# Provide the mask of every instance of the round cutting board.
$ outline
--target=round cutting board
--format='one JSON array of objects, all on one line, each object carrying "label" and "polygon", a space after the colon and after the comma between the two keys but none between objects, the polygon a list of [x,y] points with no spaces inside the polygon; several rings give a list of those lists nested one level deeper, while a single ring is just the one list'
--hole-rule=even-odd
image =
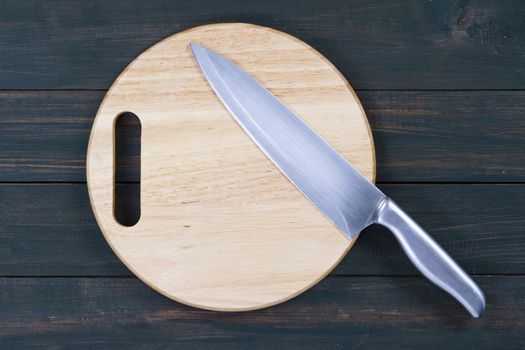
[{"label": "round cutting board", "polygon": [[[236,23],[207,25],[184,31],[159,42],[136,58],[120,75],[104,98],[93,124],[87,155],[87,179],[91,203],[98,223],[108,243],[127,267],[148,285],[168,297],[186,304],[207,309],[233,311],[257,309],[285,301],[312,286],[332,270],[352,245],[275,167],[240,128],[213,92],[196,64],[188,45],[191,41],[211,49],[229,59],[253,76],[299,115],[369,178],[374,180],[375,166],[373,142],[365,114],[351,86],[329,61],[305,43],[287,34],[260,26]],[[133,227],[125,227],[116,222],[113,214],[114,172],[114,122],[117,116],[128,111],[137,115],[141,123],[141,218]]]}]

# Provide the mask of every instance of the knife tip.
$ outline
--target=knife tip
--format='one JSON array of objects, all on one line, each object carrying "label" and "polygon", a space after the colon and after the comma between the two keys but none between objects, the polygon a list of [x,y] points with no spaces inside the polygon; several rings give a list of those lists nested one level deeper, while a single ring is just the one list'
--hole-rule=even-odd
[{"label": "knife tip", "polygon": [[193,42],[190,42],[189,45],[189,47],[192,51],[195,56],[198,52],[201,52],[207,50],[203,47]]}]

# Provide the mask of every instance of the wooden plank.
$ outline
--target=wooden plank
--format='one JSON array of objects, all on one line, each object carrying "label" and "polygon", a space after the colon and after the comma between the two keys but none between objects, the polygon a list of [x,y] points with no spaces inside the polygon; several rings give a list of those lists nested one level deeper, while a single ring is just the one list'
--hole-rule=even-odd
[{"label": "wooden plank", "polygon": [[[2,184],[0,191],[0,276],[126,276],[130,274],[114,255],[105,241],[94,219],[88,200],[85,184]],[[471,274],[525,274],[525,242],[522,237],[525,224],[525,208],[522,204],[525,193],[525,185],[441,185],[382,185],[381,189],[396,200],[416,220]],[[358,240],[349,254],[334,271],[334,275],[420,275],[407,260],[394,238],[385,228],[375,226],[366,230]]]},{"label": "wooden plank", "polygon": [[236,313],[209,312],[184,306],[161,296],[134,278],[80,278],[0,278],[0,300],[4,301],[0,310],[0,340],[3,347],[13,349],[54,348],[97,349],[157,349],[166,348],[189,349],[347,349],[351,348],[382,349],[468,349],[522,349],[525,344],[525,318],[525,276],[478,276],[476,280],[487,295],[487,310],[480,319],[474,320],[455,301],[422,278],[362,277],[328,278],[299,297],[280,305],[254,312]]},{"label": "wooden plank", "polygon": [[32,92],[28,93],[12,92],[2,92],[0,98],[0,182],[27,181],[85,181],[85,160],[90,130],[97,109],[104,95],[104,92]]},{"label": "wooden plank", "polygon": [[525,92],[487,92],[362,92],[358,94],[361,99],[373,130],[376,149],[377,165],[377,181],[382,182],[398,181],[401,182],[440,181],[469,182],[525,181],[525,122]]},{"label": "wooden plank", "polygon": [[104,239],[95,221],[89,202],[88,194],[84,184],[14,185],[5,184],[0,186],[0,261],[0,275],[6,276],[29,275],[128,275],[128,271],[118,260]]},{"label": "wooden plank", "polygon": [[[500,182],[525,181],[525,153],[522,148],[525,143],[525,92],[516,91],[508,92],[445,92],[441,91],[407,92],[366,91],[358,93],[363,103],[372,128],[376,145],[377,165],[377,178],[379,182],[461,181],[472,182]],[[91,123],[105,92],[0,92],[0,181],[85,181],[85,158]],[[139,172],[129,164],[122,164],[124,175],[118,181],[137,181]],[[128,152],[129,160],[138,154],[138,148]]]},{"label": "wooden plank", "polygon": [[263,7],[258,0],[237,1],[227,4],[211,0],[179,1],[162,0],[142,1],[76,1],[62,0],[49,2],[8,0],[3,2],[0,17],[0,89],[107,89],[118,74],[135,56],[158,41],[172,34],[194,26],[216,22],[250,22],[275,28],[294,35],[312,45],[328,57],[358,89],[525,89],[525,69],[522,61],[525,51],[525,36],[520,35],[525,29],[525,4],[518,0],[501,1],[471,0],[457,2],[412,0],[400,2],[384,0],[362,0],[349,2],[344,0],[318,1],[314,0],[266,1]]}]

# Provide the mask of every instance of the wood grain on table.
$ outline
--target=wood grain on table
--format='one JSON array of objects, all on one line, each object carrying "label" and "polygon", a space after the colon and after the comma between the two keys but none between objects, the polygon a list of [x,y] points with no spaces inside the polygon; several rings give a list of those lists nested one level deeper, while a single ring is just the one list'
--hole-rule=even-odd
[{"label": "wood grain on table", "polygon": [[[50,348],[299,348],[510,349],[525,348],[525,249],[524,243],[525,205],[525,4],[520,1],[316,1],[239,1],[225,2],[205,1],[23,1],[1,1],[0,22],[0,278],[0,349]],[[92,216],[85,184],[85,155],[89,132],[98,105],[115,76],[139,53],[164,37],[193,26],[220,21],[250,22],[286,31],[313,46],[333,62],[357,90],[371,124],[377,151],[377,179],[381,188],[396,199],[480,284],[487,296],[487,311],[481,319],[472,321],[459,305],[420,276],[410,265],[389,233],[378,227],[367,229],[342,264],[323,283],[288,303],[256,312],[229,314],[202,311],[177,304],[152,291],[129,273],[108,248]],[[121,186],[136,186],[136,174],[128,172]]]}]

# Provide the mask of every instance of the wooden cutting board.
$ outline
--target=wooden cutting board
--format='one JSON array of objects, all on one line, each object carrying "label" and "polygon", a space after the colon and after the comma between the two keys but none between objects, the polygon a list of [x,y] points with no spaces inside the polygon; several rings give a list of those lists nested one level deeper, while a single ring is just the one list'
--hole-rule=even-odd
[{"label": "wooden cutting board", "polygon": [[[212,91],[195,62],[188,46],[190,41],[212,49],[231,60],[253,76],[294,110],[369,178],[374,180],[375,166],[373,142],[365,114],[354,92],[346,80],[326,58],[303,42],[287,34],[260,26],[234,23],[201,26],[179,33],[159,42],[136,58],[120,75],[104,98],[93,124],[87,155],[87,180],[92,207],[99,225],[107,241],[124,264],[144,282],[165,296],[186,304],[207,309],[233,311],[257,309],[279,303],[298,295],[319,281],[335,267],[352,245],[316,208],[311,205],[262,153],[236,123]],[[113,216],[114,172],[114,120],[125,111],[136,113],[141,122],[141,218],[135,226],[127,227],[118,224]]]}]

